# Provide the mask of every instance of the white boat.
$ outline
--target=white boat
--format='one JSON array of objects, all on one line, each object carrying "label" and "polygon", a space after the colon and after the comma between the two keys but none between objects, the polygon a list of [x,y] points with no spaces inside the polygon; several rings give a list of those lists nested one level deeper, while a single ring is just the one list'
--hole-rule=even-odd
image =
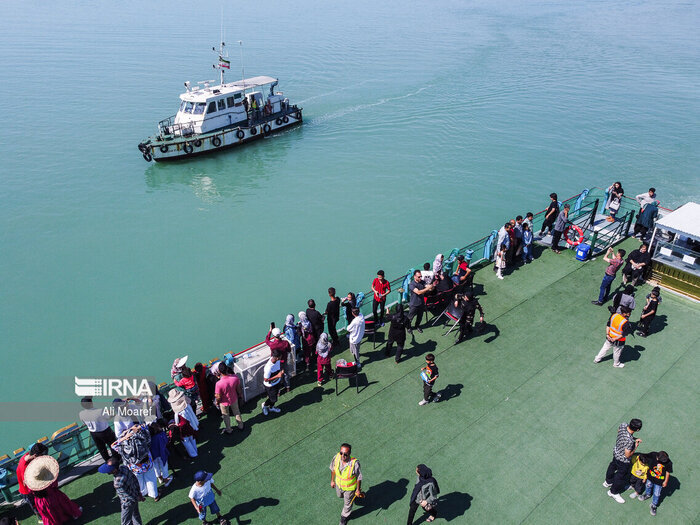
[{"label": "white boat", "polygon": [[186,158],[242,144],[271,134],[278,130],[302,123],[302,108],[291,104],[281,91],[275,92],[279,79],[267,76],[257,76],[228,83],[224,83],[224,70],[229,68],[229,62],[223,53],[224,45],[222,41],[219,53],[219,63],[213,67],[220,69],[220,85],[211,85],[214,81],[199,82],[196,88],[191,87],[189,82],[185,82],[186,92],[180,95],[181,103],[177,114],[159,122],[157,135],[151,136],[137,146],[146,161],[162,161]]}]

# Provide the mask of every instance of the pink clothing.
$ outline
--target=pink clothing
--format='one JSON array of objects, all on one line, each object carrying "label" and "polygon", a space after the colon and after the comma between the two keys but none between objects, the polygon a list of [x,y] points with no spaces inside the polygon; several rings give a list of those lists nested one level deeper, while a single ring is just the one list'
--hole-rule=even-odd
[{"label": "pink clothing", "polygon": [[291,347],[288,341],[280,339],[275,337],[271,337],[271,331],[269,331],[266,337],[265,342],[272,352],[276,350],[281,354],[279,361],[286,362],[287,358],[287,354],[291,351]]},{"label": "pink clothing", "polygon": [[31,493],[31,492],[27,487],[24,482],[24,473],[28,464],[27,459],[29,452],[20,458],[16,471],[16,476],[18,485],[19,493],[23,495],[27,495]]},{"label": "pink clothing", "polygon": [[45,525],[59,525],[72,520],[82,515],[82,511],[79,506],[58,489],[58,485],[55,481],[50,487],[43,491],[34,492],[35,497],[34,502],[36,509]]},{"label": "pink clothing", "polygon": [[329,357],[325,359],[318,357],[317,362],[317,382],[322,382],[324,374],[328,376],[332,373],[332,370]]},{"label": "pink clothing", "polygon": [[225,406],[236,405],[238,398],[238,391],[240,387],[240,379],[235,375],[222,375],[218,382],[215,384],[215,393],[220,399],[220,404]]}]

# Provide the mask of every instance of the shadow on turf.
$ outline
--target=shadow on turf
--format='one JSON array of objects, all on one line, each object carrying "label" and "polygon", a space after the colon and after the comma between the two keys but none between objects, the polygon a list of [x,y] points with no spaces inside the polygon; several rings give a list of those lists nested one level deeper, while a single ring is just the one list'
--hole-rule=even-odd
[{"label": "shadow on turf", "polygon": [[397,481],[387,480],[377,485],[374,485],[367,490],[365,498],[358,503],[358,508],[352,512],[352,520],[361,516],[372,513],[380,509],[386,510],[394,503],[403,499],[406,496],[409,480],[402,478]]},{"label": "shadow on turf", "polygon": [[249,501],[235,505],[228,513],[222,516],[227,519],[232,523],[237,523],[240,525],[246,525],[253,522],[251,520],[246,520],[239,518],[241,516],[252,513],[262,507],[269,507],[279,505],[279,500],[275,498],[263,497],[259,497]]},{"label": "shadow on turf", "polygon": [[440,391],[441,397],[439,402],[444,402],[450,399],[456,398],[460,395],[464,385],[462,384],[450,384]]},{"label": "shadow on turf", "polygon": [[675,476],[671,476],[665,489],[663,489],[659,500],[660,505],[667,497],[671,497],[675,491],[680,489],[681,485],[679,479]]},{"label": "shadow on turf", "polygon": [[[462,517],[471,506],[472,496],[467,493],[453,492],[451,493],[440,496],[438,500],[438,518],[449,522]],[[414,523],[419,523],[424,522],[426,515],[424,515],[422,519]]]}]

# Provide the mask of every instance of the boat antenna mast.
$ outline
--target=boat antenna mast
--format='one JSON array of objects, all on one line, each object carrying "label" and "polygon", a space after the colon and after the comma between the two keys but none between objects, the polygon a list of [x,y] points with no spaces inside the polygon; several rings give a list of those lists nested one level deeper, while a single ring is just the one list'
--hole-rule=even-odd
[{"label": "boat antenna mast", "polygon": [[241,67],[242,71],[242,81],[244,88],[245,86],[245,75],[244,71],[243,50],[243,44],[241,40],[238,41],[239,44],[240,50]]},{"label": "boat antenna mast", "polygon": [[[219,69],[220,73],[220,83],[223,87],[224,83],[224,69],[230,69],[230,62],[229,58],[228,53],[225,49],[225,43],[222,38],[218,52],[218,63],[212,67],[215,69]],[[212,47],[213,52],[217,52],[216,48]]]}]

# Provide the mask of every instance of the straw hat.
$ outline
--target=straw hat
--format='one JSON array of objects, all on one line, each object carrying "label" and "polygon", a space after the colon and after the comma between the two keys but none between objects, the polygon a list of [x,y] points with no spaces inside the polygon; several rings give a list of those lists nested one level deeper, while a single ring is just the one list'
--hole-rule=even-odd
[{"label": "straw hat", "polygon": [[182,411],[186,408],[189,403],[189,399],[185,396],[184,392],[176,389],[171,389],[168,394],[168,400],[174,412],[178,413]]},{"label": "straw hat", "polygon": [[184,367],[188,359],[188,355],[186,355],[178,360],[176,363],[176,368],[180,368]]},{"label": "straw hat", "polygon": [[56,459],[51,456],[46,455],[37,457],[28,463],[25,471],[24,478],[25,483],[28,488],[33,491],[40,491],[45,489],[50,486],[53,482],[57,480],[59,472],[59,465]]}]

